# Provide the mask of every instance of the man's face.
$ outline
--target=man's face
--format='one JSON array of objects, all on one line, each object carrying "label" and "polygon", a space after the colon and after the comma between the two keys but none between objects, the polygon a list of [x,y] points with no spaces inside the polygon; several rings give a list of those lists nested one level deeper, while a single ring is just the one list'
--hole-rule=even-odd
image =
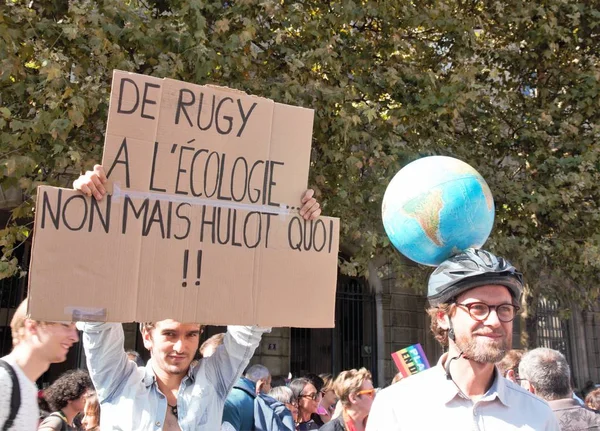
[{"label": "man's face", "polygon": [[371,380],[365,380],[354,398],[354,408],[359,411],[366,415],[368,415],[375,397],[375,390]]},{"label": "man's face", "polygon": [[[465,357],[480,363],[495,363],[501,359],[511,347],[513,322],[500,322],[496,309],[490,309],[489,315],[482,321],[475,320],[470,315],[466,305],[478,302],[493,306],[504,304],[512,304],[512,298],[507,288],[499,285],[487,285],[472,289],[457,297],[456,304],[463,304],[455,306],[455,315],[451,317],[456,337],[455,343],[457,348],[462,351]],[[438,322],[442,328],[448,328],[447,316],[443,316]]]},{"label": "man's face", "polygon": [[163,321],[156,322],[154,328],[149,330],[144,330],[144,345],[151,352],[153,364],[163,371],[169,374],[186,374],[198,348],[200,332],[200,325],[183,323],[168,319]]},{"label": "man's face", "polygon": [[48,323],[32,322],[35,328],[38,348],[41,355],[50,363],[60,363],[65,361],[69,350],[72,345],[79,341],[79,335],[74,323]]}]

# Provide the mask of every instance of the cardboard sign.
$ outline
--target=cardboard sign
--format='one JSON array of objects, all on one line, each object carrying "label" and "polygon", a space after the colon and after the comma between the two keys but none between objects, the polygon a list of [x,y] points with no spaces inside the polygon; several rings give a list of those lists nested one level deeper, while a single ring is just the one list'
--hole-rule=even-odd
[{"label": "cardboard sign", "polygon": [[[43,186],[38,189],[32,262],[30,272],[30,315],[39,320],[139,321],[156,321],[169,318],[181,321],[220,325],[233,324],[310,327],[333,327],[340,220],[324,217],[308,222],[298,215],[301,196],[307,186],[313,117],[313,110],[284,105],[226,88],[194,85],[178,81],[115,71],[102,162],[113,191],[99,202],[76,191]],[[315,298],[308,311],[299,305],[306,298]]]},{"label": "cardboard sign", "polygon": [[392,353],[392,357],[399,371],[402,375],[405,378],[411,375],[430,368],[430,366],[425,354],[420,344],[416,344]]}]

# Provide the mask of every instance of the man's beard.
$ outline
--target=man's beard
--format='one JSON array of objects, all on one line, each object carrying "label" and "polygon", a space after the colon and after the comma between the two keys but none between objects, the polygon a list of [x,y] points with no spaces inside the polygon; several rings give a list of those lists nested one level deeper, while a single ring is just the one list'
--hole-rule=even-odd
[{"label": "man's beard", "polygon": [[472,332],[471,337],[456,337],[456,344],[459,350],[463,352],[463,356],[476,362],[483,363],[496,363],[502,359],[510,348],[511,340],[512,337],[504,335],[494,343],[484,343],[482,338],[478,343],[478,336]]},{"label": "man's beard", "polygon": [[189,364],[188,366],[176,365],[172,365],[166,364],[166,371],[170,374],[177,375],[186,374],[189,368]]}]

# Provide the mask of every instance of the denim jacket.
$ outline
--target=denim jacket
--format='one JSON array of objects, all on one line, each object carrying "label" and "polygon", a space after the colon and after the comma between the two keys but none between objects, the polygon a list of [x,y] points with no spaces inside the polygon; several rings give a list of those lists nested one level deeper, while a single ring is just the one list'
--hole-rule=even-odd
[{"label": "denim jacket", "polygon": [[[166,398],[160,391],[150,362],[144,367],[138,367],[128,359],[124,350],[124,333],[120,323],[79,323],[78,328],[84,331],[82,339],[87,359],[87,365],[101,405],[101,430],[161,430],[165,419],[167,404]],[[177,398],[178,422],[182,431],[214,431],[220,429],[224,403],[229,392],[248,364],[263,334],[271,330],[267,328],[236,326],[229,326],[223,343],[211,357],[197,361],[193,361],[186,375],[181,382]]]}]

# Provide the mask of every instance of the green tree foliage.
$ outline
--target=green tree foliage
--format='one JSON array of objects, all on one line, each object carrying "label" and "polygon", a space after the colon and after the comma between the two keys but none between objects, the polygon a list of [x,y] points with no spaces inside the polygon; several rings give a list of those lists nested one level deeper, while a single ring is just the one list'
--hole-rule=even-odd
[{"label": "green tree foliage", "polygon": [[510,258],[525,271],[532,294],[590,305],[597,300],[600,264],[599,115],[600,10],[596,1],[541,0],[455,1],[450,0],[388,1],[301,1],[243,0],[232,2],[188,0],[7,1],[0,16],[0,185],[21,187],[28,199],[13,211],[13,223],[1,233],[4,253],[0,270],[6,277],[17,269],[10,251],[29,234],[30,226],[21,221],[31,219],[36,185],[45,183],[67,186],[74,175],[100,159],[112,72],[115,68],[198,83],[226,85],[279,101],[315,109],[311,183],[316,186],[326,214],[342,218],[342,243],[352,259],[342,265],[347,273],[365,273],[372,262],[393,261],[407,284],[423,285],[424,270],[404,260],[391,248],[380,221],[380,206],[387,182],[402,165],[424,155],[450,155],[468,161],[488,180],[497,204],[497,222],[487,247]]}]

